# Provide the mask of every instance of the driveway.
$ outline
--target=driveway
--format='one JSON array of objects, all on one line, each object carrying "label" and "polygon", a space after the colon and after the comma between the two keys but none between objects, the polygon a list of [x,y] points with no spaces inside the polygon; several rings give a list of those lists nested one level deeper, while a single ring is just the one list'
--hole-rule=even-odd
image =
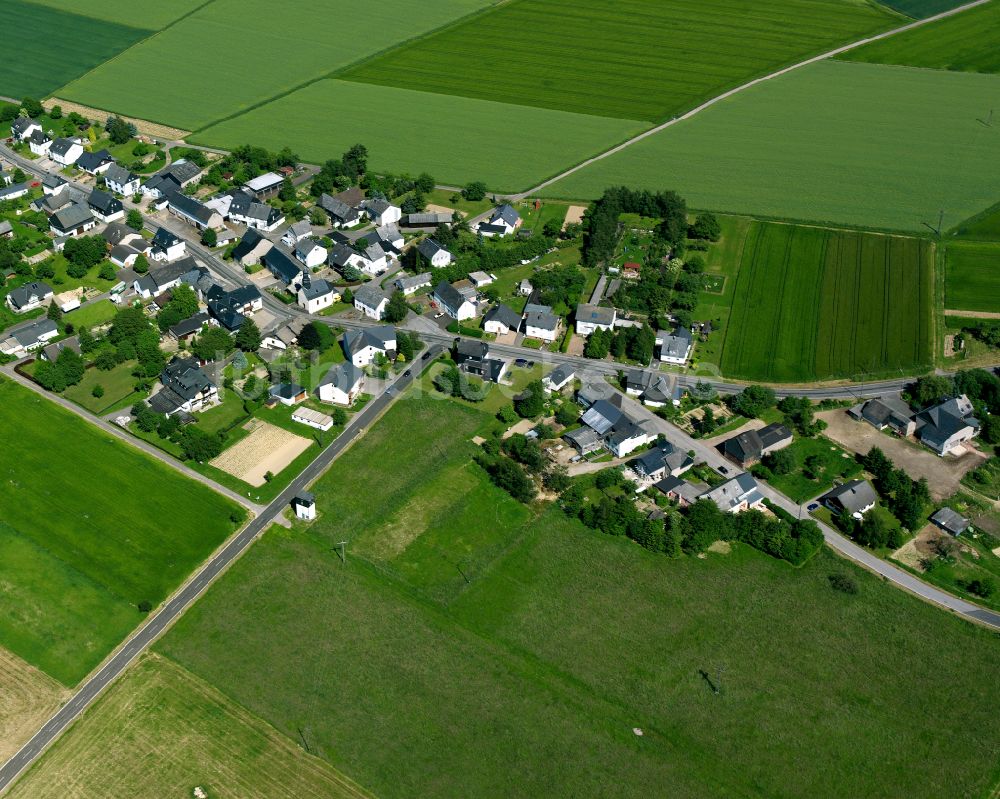
[{"label": "driveway", "polygon": [[946,499],[960,489],[961,477],[986,461],[986,456],[977,451],[966,451],[959,457],[951,455],[940,457],[913,442],[900,439],[878,431],[867,423],[852,420],[843,409],[817,413],[815,417],[826,421],[828,426],[823,434],[849,451],[863,455],[868,453],[872,447],[877,446],[900,468],[907,472],[913,479],[926,478],[932,497],[936,500]]}]

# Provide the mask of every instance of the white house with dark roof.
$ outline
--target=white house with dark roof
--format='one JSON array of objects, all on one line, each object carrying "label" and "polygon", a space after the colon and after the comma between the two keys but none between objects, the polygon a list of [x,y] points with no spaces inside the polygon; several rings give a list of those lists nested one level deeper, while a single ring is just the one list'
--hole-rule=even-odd
[{"label": "white house with dark roof", "polygon": [[446,281],[442,281],[434,288],[433,299],[445,313],[458,321],[474,318],[477,310],[476,305],[472,302],[454,286]]},{"label": "white house with dark roof", "polygon": [[355,290],[353,295],[355,308],[361,311],[368,317],[379,321],[384,318],[389,299],[381,289],[371,284],[365,284]]},{"label": "white house with dark roof", "polygon": [[14,139],[19,142],[28,139],[36,132],[44,132],[41,124],[32,118],[22,116],[16,118],[11,124],[11,134]]},{"label": "white house with dark roof", "polygon": [[43,196],[55,195],[60,193],[68,186],[68,182],[61,176],[51,173],[47,173],[42,179]]},{"label": "white house with dark roof", "polygon": [[315,269],[324,265],[327,259],[328,253],[325,247],[315,240],[311,238],[302,238],[295,244],[294,253],[295,258],[302,264],[309,269]]},{"label": "white house with dark roof", "polygon": [[153,236],[151,243],[152,247],[151,254],[153,260],[163,262],[171,262],[186,255],[186,242],[164,227],[160,227]]},{"label": "white house with dark roof", "polygon": [[12,311],[16,313],[24,313],[40,307],[53,297],[53,289],[47,284],[40,281],[34,281],[10,290],[5,301]]},{"label": "white house with dark roof", "polygon": [[432,277],[430,272],[426,272],[411,276],[403,276],[396,279],[393,284],[395,288],[401,291],[405,296],[409,296],[413,294],[421,288],[429,287],[432,283]]},{"label": "white house with dark roof", "polygon": [[44,346],[48,342],[60,335],[56,323],[48,319],[41,319],[15,331],[6,339],[0,341],[0,354],[17,357],[21,357]]},{"label": "white house with dark roof", "polygon": [[558,336],[560,324],[560,318],[553,314],[550,306],[528,303],[525,307],[523,316],[524,320],[524,331],[526,336],[548,342],[554,342]]},{"label": "white house with dark roof", "polygon": [[397,223],[401,220],[402,214],[400,207],[394,205],[388,201],[380,198],[367,199],[362,203],[362,207],[366,213],[376,226],[380,226]]},{"label": "white house with dark roof", "polygon": [[542,379],[543,388],[548,392],[560,392],[575,379],[575,371],[571,366],[565,365],[558,365]]},{"label": "white house with dark roof", "polygon": [[105,184],[109,190],[120,195],[131,196],[139,192],[140,184],[140,177],[134,173],[116,163],[112,163],[104,173]]},{"label": "white house with dark roof", "polygon": [[979,420],[973,416],[974,408],[965,394],[945,401],[919,412],[915,417],[915,435],[922,443],[941,455],[951,452],[972,439],[978,434],[981,426]]},{"label": "white house with dark roof", "polygon": [[109,151],[105,148],[95,152],[84,151],[77,160],[76,166],[83,171],[95,176],[105,173],[115,162]]},{"label": "white house with dark roof", "polygon": [[49,157],[55,162],[64,166],[74,165],[84,153],[84,148],[78,139],[72,138],[58,138],[51,142],[48,152]]},{"label": "white house with dark roof", "polygon": [[662,362],[677,365],[684,365],[690,357],[693,345],[693,337],[691,331],[686,327],[678,326],[672,334],[656,336],[656,344],[659,348],[659,357]]},{"label": "white house with dark roof", "polygon": [[360,222],[363,213],[361,209],[347,202],[340,196],[333,196],[323,193],[317,203],[318,206],[327,212],[334,228],[352,227]]},{"label": "white house with dark roof", "polygon": [[576,332],[580,335],[588,336],[597,330],[610,330],[614,327],[617,316],[616,309],[582,303],[577,306],[576,315]]},{"label": "white house with dark roof", "polygon": [[124,207],[121,201],[109,193],[95,188],[91,193],[88,199],[88,206],[95,217],[100,221],[106,223],[114,222],[125,217]]},{"label": "white house with dark roof", "polygon": [[250,195],[242,191],[237,191],[232,195],[228,210],[228,218],[232,221],[268,233],[273,232],[285,222],[284,214],[272,206],[258,201]]},{"label": "white house with dark roof", "polygon": [[341,339],[341,344],[348,361],[357,367],[362,368],[374,363],[378,355],[383,355],[391,360],[397,348],[395,328],[390,325],[378,327],[366,328],[345,332]]},{"label": "white house with dark roof", "polygon": [[479,224],[477,230],[485,237],[504,237],[516,231],[522,224],[522,219],[515,209],[507,203],[495,208],[489,219]]},{"label": "white house with dark roof", "polygon": [[304,219],[290,225],[283,235],[280,241],[288,247],[294,247],[299,241],[312,235],[312,227],[308,219]]},{"label": "white house with dark roof", "polygon": [[163,197],[172,192],[179,191],[198,180],[203,170],[192,162],[185,159],[179,159],[151,177],[140,188],[141,192],[155,199]]},{"label": "white house with dark roof", "polygon": [[192,413],[216,406],[220,400],[217,387],[200,367],[195,359],[175,357],[164,369],[160,377],[162,388],[148,400],[151,408],[156,411],[171,416],[178,413]]},{"label": "white house with dark roof", "polygon": [[346,407],[354,404],[364,387],[365,381],[365,373],[352,362],[345,362],[332,367],[317,386],[317,394],[319,399],[324,402],[329,402]]},{"label": "white house with dark roof", "polygon": [[53,143],[51,138],[45,133],[39,129],[32,132],[28,138],[29,148],[32,153],[38,156],[47,156]]},{"label": "white house with dark roof", "polygon": [[50,231],[57,237],[66,236],[78,236],[96,227],[97,222],[88,206],[81,203],[73,203],[52,214],[49,218]]},{"label": "white house with dark roof", "polygon": [[303,271],[298,282],[297,299],[297,304],[311,314],[319,312],[325,308],[330,307],[341,298],[340,291],[324,279],[314,277],[307,271]]},{"label": "white house with dark roof", "polygon": [[30,192],[30,184],[25,182],[0,186],[0,201],[6,201],[18,199],[26,195]]},{"label": "white house with dark roof", "polygon": [[449,266],[454,260],[453,256],[447,249],[443,247],[431,238],[425,238],[417,247],[418,253],[434,268],[441,268]]},{"label": "white house with dark roof", "polygon": [[146,274],[137,276],[133,284],[134,291],[143,299],[148,299],[156,296],[184,282],[184,277],[189,274],[198,270],[198,266],[192,257],[187,257],[178,261],[151,268]]},{"label": "white house with dark roof", "polygon": [[828,492],[823,498],[823,502],[835,513],[849,515],[859,519],[866,513],[874,507],[877,501],[877,496],[871,484],[864,480],[857,479],[843,484]]},{"label": "white house with dark roof", "polygon": [[167,195],[167,208],[175,216],[187,222],[199,230],[211,229],[216,230],[224,228],[224,220],[221,214],[205,205],[199,201],[180,192],[175,191]]},{"label": "white house with dark roof", "polygon": [[498,303],[487,311],[483,318],[483,328],[486,332],[498,335],[505,335],[519,330],[522,320],[522,316],[504,303]]},{"label": "white house with dark roof", "polygon": [[719,509],[725,513],[737,513],[751,509],[760,509],[763,505],[764,497],[756,480],[749,472],[743,472],[710,489],[700,496],[699,499],[706,499],[715,503]]}]

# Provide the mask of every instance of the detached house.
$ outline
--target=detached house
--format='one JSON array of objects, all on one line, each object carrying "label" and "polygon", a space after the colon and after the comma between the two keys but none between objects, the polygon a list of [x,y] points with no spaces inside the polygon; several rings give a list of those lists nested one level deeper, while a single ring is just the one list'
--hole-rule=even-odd
[{"label": "detached house", "polygon": [[47,173],[42,180],[43,195],[46,196],[58,194],[66,188],[68,183],[65,179],[58,175]]},{"label": "detached house", "polygon": [[483,317],[483,328],[486,332],[498,335],[505,335],[519,330],[522,320],[522,316],[505,304],[500,302],[489,309]]},{"label": "detached house", "polygon": [[365,380],[365,374],[359,367],[350,362],[346,362],[332,367],[317,387],[318,398],[322,401],[344,406],[353,405],[364,386]]},{"label": "detached house", "polygon": [[285,232],[282,237],[281,242],[288,247],[294,247],[299,241],[312,235],[312,226],[308,220],[304,219],[291,225]]},{"label": "detached house", "polygon": [[617,316],[616,309],[581,303],[577,306],[576,315],[576,332],[580,335],[588,336],[596,330],[610,330],[614,327]]},{"label": "detached house", "polygon": [[522,225],[522,219],[513,207],[507,203],[496,208],[490,218],[479,225],[477,230],[485,237],[503,237],[512,233]]},{"label": "detached house", "polygon": [[11,134],[15,141],[21,142],[27,140],[36,132],[43,132],[42,126],[36,121],[28,117],[18,117],[11,123]]},{"label": "detached house", "polygon": [[575,379],[575,371],[571,366],[563,365],[559,365],[542,379],[543,386],[547,392],[560,392]]},{"label": "detached house", "polygon": [[549,342],[554,342],[559,334],[560,319],[552,313],[552,308],[548,306],[529,303],[524,308],[524,330],[527,337]]},{"label": "detached house", "polygon": [[53,297],[53,290],[48,284],[38,281],[34,281],[13,289],[7,294],[6,303],[14,313],[24,313],[40,307]]},{"label": "detached house", "polygon": [[657,336],[656,343],[659,348],[659,357],[662,362],[678,365],[684,365],[690,356],[693,345],[693,337],[691,332],[688,328],[679,326],[674,330],[673,334]]},{"label": "detached house", "polygon": [[217,405],[219,398],[217,387],[200,367],[194,358],[181,358],[175,357],[164,369],[160,377],[162,388],[150,398],[149,403],[153,410],[170,416],[180,413],[193,413]]},{"label": "detached house", "polygon": [[293,283],[301,272],[301,267],[288,253],[278,246],[273,246],[263,257],[262,262],[275,278],[287,287]]},{"label": "detached house", "polygon": [[440,306],[443,311],[457,321],[473,318],[476,316],[476,305],[472,302],[454,286],[446,281],[441,281],[434,290],[433,298]]},{"label": "detached house", "polygon": [[365,284],[357,289],[354,293],[354,306],[368,317],[373,319],[380,320],[384,318],[389,299],[378,287],[370,284]]},{"label": "detached house", "polygon": [[57,138],[51,143],[48,153],[49,157],[54,161],[64,166],[74,165],[84,153],[84,148],[77,139],[63,138]]},{"label": "detached house", "polygon": [[341,340],[341,344],[348,361],[357,367],[361,368],[372,364],[378,355],[383,355],[391,360],[395,357],[396,345],[396,331],[394,327],[388,325],[383,327],[365,328],[344,333]]},{"label": "detached house", "polygon": [[662,441],[655,447],[649,450],[630,462],[631,468],[642,481],[657,482],[669,476],[678,477],[693,466],[694,460],[687,453],[677,449],[674,445],[666,441]]},{"label": "detached house", "polygon": [[87,205],[80,203],[73,203],[53,213],[49,218],[50,229],[56,237],[81,235],[97,226],[97,222]]},{"label": "detached house", "polygon": [[265,232],[272,232],[285,222],[285,216],[276,208],[256,200],[250,195],[242,191],[238,191],[233,194],[228,210],[228,216],[231,221]]},{"label": "detached house", "polygon": [[849,409],[848,414],[858,420],[866,421],[878,430],[890,429],[899,435],[905,437],[912,435],[916,427],[912,412],[907,404],[897,397],[888,396],[865,401]]},{"label": "detached house", "polygon": [[267,253],[274,245],[256,230],[248,229],[233,251],[232,256],[234,261],[245,267],[258,265]]},{"label": "detached house", "polygon": [[104,173],[104,177],[107,188],[111,191],[120,195],[131,196],[139,192],[140,184],[140,177],[127,169],[113,162]]},{"label": "detached house", "polygon": [[402,213],[400,208],[383,199],[368,199],[362,203],[363,209],[376,226],[380,226],[398,223],[401,219]]},{"label": "detached house", "polygon": [[52,144],[52,140],[49,136],[39,129],[32,132],[28,138],[29,148],[32,153],[38,156],[48,156]]},{"label": "detached house", "polygon": [[76,161],[76,166],[83,171],[95,176],[106,172],[115,162],[109,151],[106,148],[96,152],[83,152]]},{"label": "detached house", "polygon": [[431,273],[426,272],[411,276],[406,276],[398,278],[393,283],[394,287],[401,291],[405,296],[409,296],[413,294],[418,290],[422,288],[428,287],[432,284]]},{"label": "detached house", "polygon": [[603,445],[617,457],[625,457],[636,449],[654,440],[657,435],[643,422],[639,422],[631,417],[620,407],[621,401],[620,395],[609,399],[599,399],[593,402],[581,417],[582,423],[596,435],[599,445],[594,447],[594,436],[575,430],[563,436],[584,455]]},{"label": "detached house", "polygon": [[184,256],[186,252],[186,242],[178,237],[166,228],[162,227],[155,232],[151,242],[152,247],[151,252],[152,257],[155,261],[170,262]]},{"label": "detached house", "polygon": [[202,170],[194,163],[181,158],[154,175],[141,187],[140,191],[156,200],[168,195],[173,192],[178,192],[198,180]]},{"label": "detached house", "polygon": [[328,213],[332,225],[336,228],[351,227],[361,222],[362,211],[338,197],[322,194],[317,205]]},{"label": "detached house", "polygon": [[489,345],[481,341],[460,339],[454,344],[453,357],[458,367],[465,372],[476,376],[488,382],[499,383],[507,369],[507,361],[491,356]]},{"label": "detached house", "polygon": [[301,275],[297,295],[297,304],[311,314],[317,313],[323,309],[331,306],[341,298],[340,292],[326,280],[312,277],[308,272],[304,271]]},{"label": "detached house", "polygon": [[263,308],[263,299],[258,288],[254,285],[250,284],[228,291],[217,285],[211,286],[206,293],[207,306],[210,314],[222,327],[231,332],[238,330],[248,316]]},{"label": "detached house", "polygon": [[439,245],[434,239],[428,238],[421,241],[417,248],[419,254],[434,268],[442,268],[450,265],[454,259],[449,250]]},{"label": "detached house", "polygon": [[720,510],[726,513],[737,513],[751,509],[760,509],[763,505],[764,497],[755,478],[751,474],[744,472],[710,489],[700,496],[699,499],[707,499],[714,502]]},{"label": "detached house", "polygon": [[31,324],[14,331],[8,338],[0,341],[0,354],[17,357],[21,357],[44,346],[47,342],[60,335],[56,323],[48,319],[42,319]]},{"label": "detached house", "polygon": [[326,249],[314,239],[308,238],[303,238],[296,243],[294,251],[295,258],[302,264],[309,269],[314,269],[318,268],[326,263],[328,253]]},{"label": "detached house", "polygon": [[121,201],[116,198],[110,193],[95,189],[88,198],[88,206],[95,217],[102,222],[109,223],[125,218],[124,206]]},{"label": "detached house", "polygon": [[199,268],[193,258],[187,257],[179,261],[152,268],[144,275],[137,276],[133,284],[134,291],[143,299],[155,297],[185,281],[184,278],[189,274],[197,272]]},{"label": "detached house", "polygon": [[772,423],[758,430],[750,430],[726,440],[721,446],[724,455],[743,468],[747,468],[752,465],[757,463],[768,453],[782,449],[792,443],[793,437],[791,431],[781,423]]},{"label": "detached house", "polygon": [[973,406],[965,394],[924,410],[917,414],[915,418],[916,437],[924,444],[940,455],[945,455],[973,438],[980,432],[980,422],[973,415]]},{"label": "detached house", "polygon": [[826,494],[823,499],[824,503],[836,514],[847,514],[859,519],[876,505],[877,499],[876,493],[870,484],[864,480],[853,480],[837,487]]},{"label": "detached house", "polygon": [[18,199],[26,195],[30,192],[30,184],[26,182],[0,186],[0,201],[5,201]]}]

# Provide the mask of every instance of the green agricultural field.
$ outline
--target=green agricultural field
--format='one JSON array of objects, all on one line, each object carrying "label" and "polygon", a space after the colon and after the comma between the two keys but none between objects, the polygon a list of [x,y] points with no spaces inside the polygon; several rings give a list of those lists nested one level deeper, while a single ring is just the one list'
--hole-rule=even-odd
[{"label": "green agricultural field", "polygon": [[150,655],[131,669],[17,784],[8,796],[38,799],[62,799],[71,795],[80,799],[103,799],[114,784],[116,794],[136,799],[190,796],[197,785],[211,797],[239,797],[243,799],[296,799],[319,796],[328,799],[364,799],[370,795],[328,765],[224,697],[218,691],[168,660]]},{"label": "green agricultural field", "polygon": [[[307,0],[286,0],[281,3],[280,24],[276,25],[273,3],[263,0],[212,0],[168,28],[61,89],[58,96],[96,107],[193,130],[256,106],[411,37],[425,33],[482,7],[488,0],[428,0],[419,4],[398,0],[360,8],[347,0],[333,0],[320,4]],[[168,78],[154,81],[164,64],[171,64]],[[334,117],[327,117],[323,123],[333,126]],[[149,80],[137,80],[135,76],[150,76]]]},{"label": "green agricultural field", "polygon": [[34,3],[69,12],[108,21],[123,23],[151,30],[158,30],[205,4],[206,0],[99,0],[29,0]]},{"label": "green agricultural field", "polygon": [[1000,73],[1000,4],[991,2],[956,15],[868,45],[840,56],[846,60],[971,72]]},{"label": "green agricultural field", "polygon": [[986,129],[980,121],[1000,89],[1000,76],[967,74],[845,62],[821,62],[750,89],[688,120],[589,166],[545,189],[543,195],[564,198],[595,198],[611,184],[677,190],[696,208],[910,231],[926,231],[925,222],[936,226],[943,209],[945,229],[996,203],[1000,174],[1000,124]]},{"label": "green agricultural field", "polygon": [[21,431],[15,436],[7,436],[0,452],[0,548],[0,580],[6,588],[0,595],[0,644],[67,685],[74,684],[95,666],[140,618],[135,606],[141,601],[161,602],[232,530],[235,506],[224,498],[88,425],[85,421],[12,382],[0,383],[0,429]]},{"label": "green agricultural field", "polygon": [[[470,576],[470,584],[443,610],[349,547],[346,565],[310,532],[271,531],[169,632],[160,649],[295,740],[304,732],[311,748],[379,796],[703,796],[749,795],[930,797],[985,794],[995,781],[996,691],[981,680],[1000,654],[997,637],[930,607],[823,552],[799,570],[738,545],[729,556],[673,561],[590,531],[552,509],[540,515],[488,570]],[[857,597],[832,592],[827,575],[848,571],[861,587]],[[698,674],[702,668],[721,678],[722,695],[716,697]],[[439,444],[447,452],[461,437],[447,435]],[[431,565],[439,554],[428,549],[423,561]],[[350,494],[351,481],[331,501]]]},{"label": "green agricultural field", "polygon": [[1000,242],[1000,204],[991,207],[969,219],[963,221],[951,231],[951,235],[964,240],[987,241]]},{"label": "green agricultural field", "polygon": [[611,4],[597,0],[516,0],[344,71],[349,80],[590,114],[658,121],[758,75],[893,24],[898,20],[873,4],[835,0],[787,0],[749,4],[735,0],[662,0],[621,0]]},{"label": "green agricultural field", "polygon": [[917,19],[923,19],[965,4],[968,0],[885,0],[880,4]]},{"label": "green agricultural field", "polygon": [[63,84],[76,78],[113,57],[148,35],[149,31],[141,29],[141,23],[129,28],[130,21],[103,21],[19,0],[4,0],[0,5],[0,29],[3,33],[3,57],[0,61],[0,95],[15,97],[29,96],[44,97]]},{"label": "green agricultural field", "polygon": [[799,382],[904,371],[908,373],[931,365],[933,250],[928,240],[755,221],[747,235],[736,280],[732,310],[721,354],[721,369],[726,376],[770,382]]},{"label": "green agricultural field", "polygon": [[[489,101],[333,80],[323,80],[234,118],[212,126],[192,137],[193,142],[230,148],[248,140],[275,149],[289,145],[304,159],[320,162],[362,140],[369,149],[369,164],[378,170],[416,174],[426,170],[443,182],[460,184],[479,178],[497,190],[518,190],[628,138],[644,129],[644,123],[523,106],[504,105]],[[510,152],[510,157],[495,157],[498,152]]]},{"label": "green agricultural field", "polygon": [[1000,244],[951,241],[947,244],[945,259],[945,308],[951,310],[978,311],[1000,313]]}]

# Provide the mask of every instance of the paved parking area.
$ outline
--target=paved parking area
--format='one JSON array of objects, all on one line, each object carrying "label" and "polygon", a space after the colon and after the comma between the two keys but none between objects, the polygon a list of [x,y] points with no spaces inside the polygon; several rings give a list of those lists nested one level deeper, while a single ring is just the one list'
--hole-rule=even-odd
[{"label": "paved parking area", "polygon": [[816,417],[827,422],[828,426],[824,434],[849,451],[865,455],[872,447],[877,446],[900,468],[904,469],[913,479],[926,478],[932,495],[937,501],[950,496],[959,490],[961,478],[986,460],[986,456],[976,450],[966,451],[960,456],[949,455],[942,458],[913,442],[900,439],[881,432],[864,422],[855,421],[848,416],[844,409],[816,413]]}]

